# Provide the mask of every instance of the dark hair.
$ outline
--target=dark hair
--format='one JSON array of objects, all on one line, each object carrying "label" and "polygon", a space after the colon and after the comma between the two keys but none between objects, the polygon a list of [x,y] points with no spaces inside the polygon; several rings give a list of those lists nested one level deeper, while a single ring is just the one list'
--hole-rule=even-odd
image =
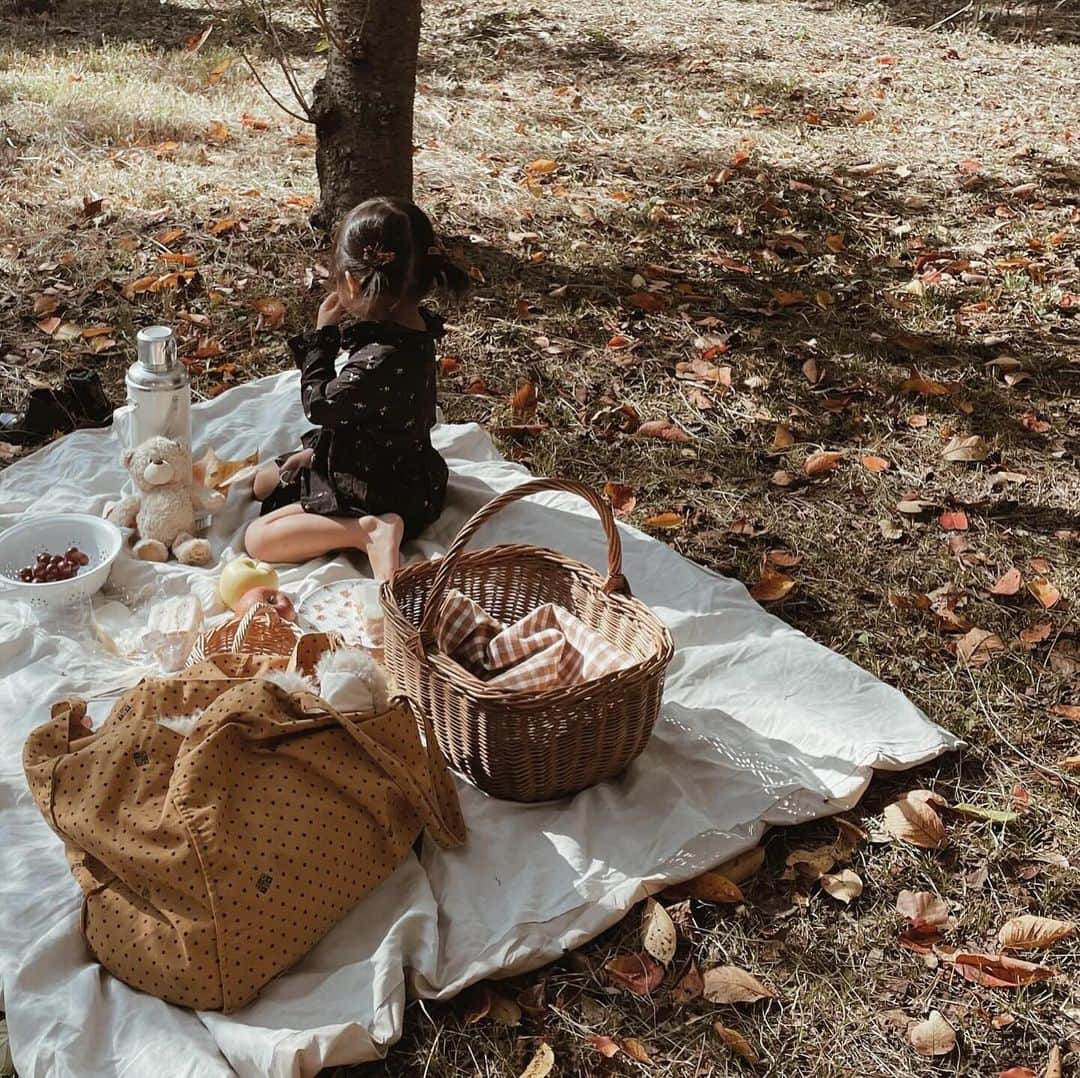
[{"label": "dark hair", "polygon": [[334,283],[341,284],[347,272],[352,276],[363,296],[369,299],[383,296],[399,300],[408,297],[420,299],[437,286],[457,292],[464,291],[469,282],[468,275],[448,259],[436,242],[432,224],[424,212],[410,200],[396,197],[376,197],[360,203],[343,217],[334,234],[331,257],[331,270]]}]

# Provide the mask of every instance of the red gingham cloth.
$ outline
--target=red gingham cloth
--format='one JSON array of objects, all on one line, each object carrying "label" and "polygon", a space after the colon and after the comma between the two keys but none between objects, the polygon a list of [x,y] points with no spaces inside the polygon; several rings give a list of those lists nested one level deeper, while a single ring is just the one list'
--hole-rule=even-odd
[{"label": "red gingham cloth", "polygon": [[623,669],[633,664],[633,657],[610,643],[567,610],[554,604],[545,604],[508,627],[492,618],[482,607],[456,589],[446,593],[435,638],[439,649],[486,683],[512,692],[544,690],[572,685]]}]

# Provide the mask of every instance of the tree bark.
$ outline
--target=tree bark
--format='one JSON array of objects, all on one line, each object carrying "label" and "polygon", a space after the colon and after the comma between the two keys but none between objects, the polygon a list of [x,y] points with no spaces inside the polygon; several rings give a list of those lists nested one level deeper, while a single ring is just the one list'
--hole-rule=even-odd
[{"label": "tree bark", "polygon": [[420,0],[327,0],[327,13],[333,32],[325,75],[315,84],[313,108],[317,141],[316,162],[321,198],[312,222],[330,230],[342,214],[364,199],[378,195],[412,196],[412,133],[416,70],[420,23]]}]

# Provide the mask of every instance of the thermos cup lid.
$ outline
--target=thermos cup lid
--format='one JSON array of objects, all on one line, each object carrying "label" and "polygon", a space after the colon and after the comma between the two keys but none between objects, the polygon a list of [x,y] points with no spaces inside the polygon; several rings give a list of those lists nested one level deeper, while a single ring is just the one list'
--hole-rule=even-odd
[{"label": "thermos cup lid", "polygon": [[138,361],[147,369],[157,371],[167,371],[176,363],[174,335],[170,326],[155,325],[142,328],[138,331],[136,336]]}]

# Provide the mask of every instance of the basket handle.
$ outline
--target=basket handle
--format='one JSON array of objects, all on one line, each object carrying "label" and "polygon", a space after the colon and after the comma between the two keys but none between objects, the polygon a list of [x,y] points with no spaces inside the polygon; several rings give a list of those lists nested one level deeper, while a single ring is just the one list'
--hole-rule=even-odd
[{"label": "basket handle", "polygon": [[562,491],[578,495],[586,500],[598,514],[607,539],[607,576],[603,585],[604,592],[630,596],[629,585],[622,573],[622,556],[621,541],[610,504],[592,488],[577,481],[565,479],[539,478],[519,485],[495,497],[473,515],[463,526],[442,559],[425,602],[418,633],[423,648],[433,646],[435,634],[435,623],[458,558],[473,536],[489,519],[509,504],[537,493],[551,491]]}]

